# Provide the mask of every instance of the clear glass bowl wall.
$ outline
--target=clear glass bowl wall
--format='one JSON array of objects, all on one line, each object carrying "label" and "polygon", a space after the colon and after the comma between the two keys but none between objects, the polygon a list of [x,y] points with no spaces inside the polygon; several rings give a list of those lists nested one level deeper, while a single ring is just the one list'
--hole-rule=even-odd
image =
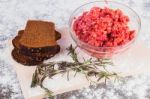
[{"label": "clear glass bowl wall", "polygon": [[[123,4],[112,1],[108,1],[108,3],[107,3],[103,1],[94,1],[96,2],[91,2],[83,5],[77,8],[72,14],[69,20],[69,30],[72,38],[79,47],[84,51],[92,56],[99,58],[109,58],[113,56],[114,54],[118,54],[123,52],[129,48],[135,41],[137,37],[141,27],[141,22],[139,17],[137,13],[129,7]],[[135,30],[136,31],[135,38],[129,42],[127,44],[115,47],[97,47],[93,46],[81,41],[82,40],[79,40],[74,30],[73,29],[73,24],[75,20],[74,18],[76,17],[76,18],[82,15],[82,13],[86,11],[90,11],[91,8],[97,6],[95,7],[100,7],[102,8],[107,7],[113,9],[118,9],[122,10],[124,14],[128,16],[130,20],[129,25],[129,26],[131,30]]]}]

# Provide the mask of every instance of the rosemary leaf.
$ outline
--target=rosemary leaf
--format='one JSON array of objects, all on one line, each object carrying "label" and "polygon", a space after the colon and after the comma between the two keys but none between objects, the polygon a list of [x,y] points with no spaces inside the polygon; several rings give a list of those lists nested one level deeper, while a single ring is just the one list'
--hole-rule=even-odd
[{"label": "rosemary leaf", "polygon": [[49,98],[50,99],[54,99],[53,92],[51,91],[47,88],[45,88],[42,84],[41,88],[45,90],[46,94]]},{"label": "rosemary leaf", "polygon": [[69,71],[67,71],[67,79],[69,82]]},{"label": "rosemary leaf", "polygon": [[35,75],[34,73],[32,77],[31,88],[36,86],[37,85],[37,81]]},{"label": "rosemary leaf", "polygon": [[31,88],[34,87],[36,87],[38,84],[39,80],[37,72],[37,70],[36,70],[32,77]]},{"label": "rosemary leaf", "polygon": [[75,78],[78,72],[76,69],[74,76]]}]

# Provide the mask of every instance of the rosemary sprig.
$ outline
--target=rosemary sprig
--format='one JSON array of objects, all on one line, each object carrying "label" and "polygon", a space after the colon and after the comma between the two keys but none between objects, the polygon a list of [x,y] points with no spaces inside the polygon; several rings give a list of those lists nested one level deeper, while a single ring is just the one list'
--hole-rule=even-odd
[{"label": "rosemary sprig", "polygon": [[[67,49],[69,53],[68,53],[71,57],[73,61],[74,62],[62,61],[54,62],[44,63],[36,67],[36,69],[32,77],[32,81],[31,86],[32,87],[40,86],[43,90],[44,89],[47,94],[50,98],[51,99],[53,99],[53,92],[51,91],[47,88],[43,86],[43,82],[46,77],[52,78],[54,76],[58,74],[63,74],[63,76],[66,72],[67,76],[67,80],[69,80],[69,73],[70,71],[74,71],[75,72],[74,77],[78,74],[76,73],[80,73],[84,74],[88,81],[90,81],[92,83],[96,83],[102,79],[105,79],[105,83],[108,78],[109,80],[111,76],[112,77],[118,78],[118,74],[114,72],[110,72],[105,68],[109,65],[113,65],[112,61],[109,59],[92,59],[92,58],[85,60],[84,58],[83,62],[79,61],[78,58],[77,53],[75,51],[76,47],[74,48],[71,44]],[[95,76],[97,79],[97,81],[93,81],[92,82],[91,77]]]}]

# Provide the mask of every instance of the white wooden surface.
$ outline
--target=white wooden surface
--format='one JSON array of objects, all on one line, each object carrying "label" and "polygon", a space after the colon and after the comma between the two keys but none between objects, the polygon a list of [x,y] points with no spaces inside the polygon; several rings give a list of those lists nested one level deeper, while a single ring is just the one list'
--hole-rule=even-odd
[{"label": "white wooden surface", "polygon": [[[113,60],[116,66],[108,68],[110,69],[108,70],[113,70],[120,73],[120,75],[125,76],[132,75],[145,74],[149,74],[150,66],[150,51],[148,47],[147,47],[145,43],[139,43],[137,42],[134,46],[127,51],[121,54],[114,56]],[[34,88],[30,88],[31,81],[33,72],[34,72],[35,68],[36,67],[29,67],[19,64],[12,59],[11,55],[12,45],[10,44],[8,55],[10,55],[9,58],[13,65],[17,73],[17,75],[21,85],[22,91],[25,97],[25,99],[42,99],[40,98],[45,96],[45,95],[44,91],[39,87]],[[47,79],[44,81],[44,85],[50,89],[55,93],[53,94],[58,94],[73,90],[78,89],[80,89],[84,87],[88,87],[89,85],[89,83],[84,76],[84,75],[79,74],[81,75],[77,75],[75,78],[70,76],[70,80],[68,81],[67,82],[67,78],[65,75],[62,77],[59,75],[55,76],[53,80]],[[62,60],[66,60],[71,61],[70,57],[68,56],[67,55],[66,47],[68,47],[71,43],[74,44],[68,32],[68,29],[64,27],[60,28],[57,30],[62,33],[62,39],[57,42],[61,45],[61,49],[60,53],[56,55],[56,56],[49,60],[47,61],[53,61],[53,60],[57,61]],[[82,56],[87,58],[91,56],[89,56],[85,53],[80,50],[77,50],[81,59]],[[72,73],[71,74],[73,77]]]}]

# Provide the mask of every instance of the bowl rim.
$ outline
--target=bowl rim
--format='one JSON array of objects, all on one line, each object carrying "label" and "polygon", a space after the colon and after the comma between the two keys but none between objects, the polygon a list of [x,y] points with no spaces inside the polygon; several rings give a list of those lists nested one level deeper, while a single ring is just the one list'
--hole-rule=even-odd
[{"label": "bowl rim", "polygon": [[[109,48],[113,49],[112,48],[114,49],[127,47],[134,42],[138,35],[141,29],[141,19],[139,15],[136,13],[138,12],[136,12],[131,8],[128,6],[124,4],[119,2],[113,1],[109,0],[111,1],[108,0],[107,2],[105,1],[103,1],[99,0],[101,1],[96,1],[90,2],[83,4],[74,10],[69,18],[69,22],[68,23],[69,27],[69,31],[73,40],[75,41],[77,45],[78,45],[77,41],[78,42],[82,44],[91,48],[98,49],[102,49],[100,48],[108,49],[106,48],[111,49]],[[117,4],[125,7],[132,11],[137,17],[139,26],[138,27],[138,31],[136,32],[136,36],[133,38],[135,39],[133,39],[129,42],[125,44],[117,46],[111,47],[97,47],[84,42],[79,39],[78,38],[76,35],[74,39],[73,32],[74,34],[76,33],[72,31],[72,20],[71,20],[75,12],[79,10],[81,8],[89,4],[96,3],[96,2],[101,3],[101,2],[104,3],[109,3],[109,2]]]}]

